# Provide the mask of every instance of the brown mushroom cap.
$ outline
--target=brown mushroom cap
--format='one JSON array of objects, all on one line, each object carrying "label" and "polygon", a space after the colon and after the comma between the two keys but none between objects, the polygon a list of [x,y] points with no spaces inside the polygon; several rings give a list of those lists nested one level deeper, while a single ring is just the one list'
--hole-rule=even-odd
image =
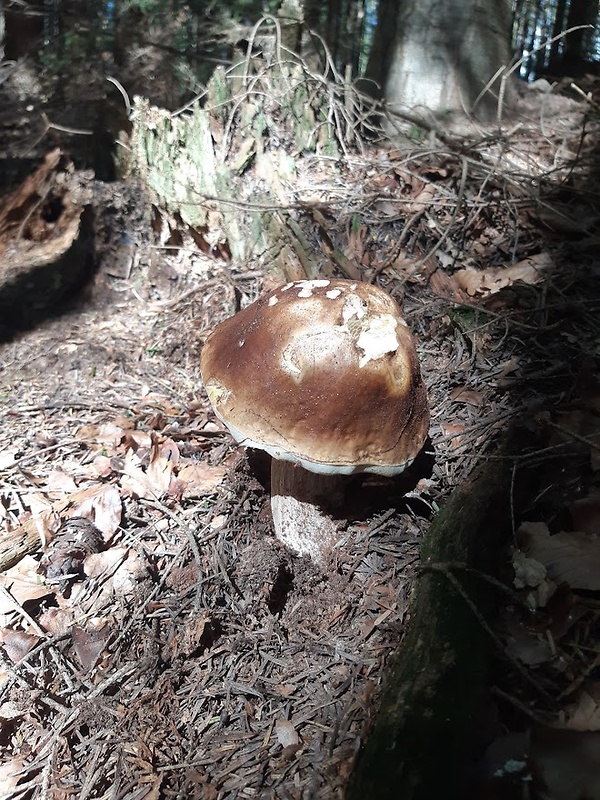
[{"label": "brown mushroom cap", "polygon": [[371,472],[389,476],[398,473],[414,460],[426,439],[429,423],[428,400],[412,338],[396,302],[382,290],[366,283],[326,279],[290,282],[268,293],[218,326],[207,339],[201,355],[201,370],[207,393],[216,413],[242,445],[264,449],[274,457],[298,463],[310,471],[324,473]]}]

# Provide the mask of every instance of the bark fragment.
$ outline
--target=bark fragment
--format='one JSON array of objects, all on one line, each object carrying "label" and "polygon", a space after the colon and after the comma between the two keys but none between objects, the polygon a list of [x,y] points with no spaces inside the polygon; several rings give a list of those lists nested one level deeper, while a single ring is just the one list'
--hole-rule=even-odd
[{"label": "bark fragment", "polygon": [[93,270],[92,216],[89,206],[92,190],[78,183],[71,164],[58,148],[47,155],[42,165],[0,203],[0,337],[5,336],[12,330],[26,329],[45,316],[52,313],[69,292],[82,285]]}]

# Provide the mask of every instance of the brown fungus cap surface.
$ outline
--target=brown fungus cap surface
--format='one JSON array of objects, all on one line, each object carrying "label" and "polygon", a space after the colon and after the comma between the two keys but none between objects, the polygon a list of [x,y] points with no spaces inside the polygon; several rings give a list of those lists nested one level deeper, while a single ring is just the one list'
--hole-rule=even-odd
[{"label": "brown fungus cap surface", "polygon": [[264,449],[274,457],[298,463],[312,472],[331,473],[371,472],[386,475],[396,474],[410,464],[423,446],[429,427],[428,400],[412,338],[396,302],[382,290],[366,283],[326,279],[290,282],[268,293],[220,325],[209,336],[202,351],[201,370],[208,396],[218,416],[242,445]]}]

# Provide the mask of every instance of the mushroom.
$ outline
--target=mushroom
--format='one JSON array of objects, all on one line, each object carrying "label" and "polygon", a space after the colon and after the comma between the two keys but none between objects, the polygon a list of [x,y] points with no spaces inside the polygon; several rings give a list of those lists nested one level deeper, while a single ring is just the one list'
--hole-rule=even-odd
[{"label": "mushroom", "polygon": [[201,356],[201,370],[205,387],[215,412],[239,443],[271,454],[271,503],[275,535],[290,549],[322,565],[340,537],[340,524],[325,511],[341,497],[344,476],[361,472],[393,477],[412,463],[426,440],[429,424],[428,401],[413,340],[396,302],[379,287],[349,280],[295,280],[273,290],[216,327],[206,340]]}]

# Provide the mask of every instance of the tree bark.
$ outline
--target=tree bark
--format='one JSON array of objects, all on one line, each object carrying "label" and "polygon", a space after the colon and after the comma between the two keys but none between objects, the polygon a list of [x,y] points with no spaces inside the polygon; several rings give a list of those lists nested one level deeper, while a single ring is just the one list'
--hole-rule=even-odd
[{"label": "tree bark", "polygon": [[4,198],[0,204],[0,341],[14,331],[26,329],[49,314],[56,312],[58,304],[72,291],[82,286],[91,275],[94,267],[94,254],[90,188],[79,184],[70,163],[58,149],[48,154],[43,164],[16,189]]},{"label": "tree bark", "polygon": [[485,703],[487,671],[491,640],[482,623],[490,615],[494,598],[488,583],[458,565],[463,565],[480,573],[493,574],[502,551],[499,543],[509,530],[513,469],[511,454],[518,451],[519,438],[514,434],[494,460],[487,462],[463,485],[458,488],[432,523],[422,550],[423,570],[416,589],[407,634],[391,663],[386,684],[374,725],[356,765],[348,796],[348,800],[429,800],[436,797],[465,800],[472,797],[475,758],[478,754],[478,728]]},{"label": "tree bark", "polygon": [[[510,62],[509,40],[511,21],[511,8],[507,0],[448,0],[442,3],[437,0],[407,0],[395,4],[395,21],[392,0],[386,0],[382,6],[370,66],[370,77],[383,83],[385,100],[390,111],[413,112],[425,109],[435,113],[455,112],[473,114],[483,118],[493,115],[497,104],[494,95],[488,92],[480,97],[481,93],[500,68]],[[394,39],[390,49],[391,30],[395,30]]]}]

